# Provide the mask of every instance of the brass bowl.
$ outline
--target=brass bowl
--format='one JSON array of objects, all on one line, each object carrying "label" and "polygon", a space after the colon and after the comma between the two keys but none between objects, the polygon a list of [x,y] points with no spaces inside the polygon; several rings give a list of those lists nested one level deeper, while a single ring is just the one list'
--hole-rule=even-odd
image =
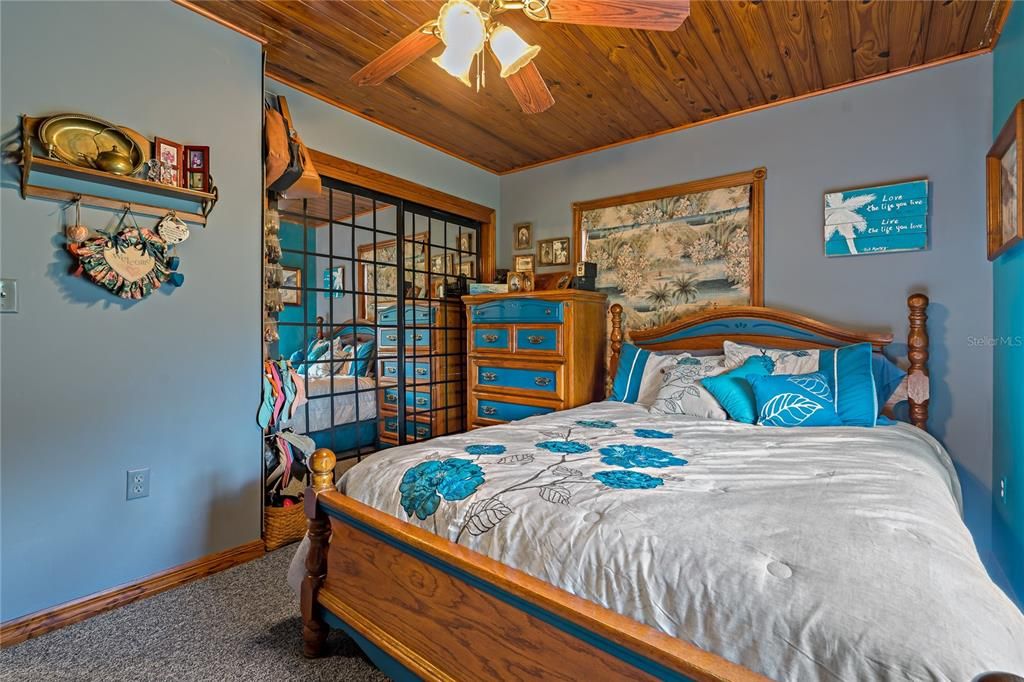
[{"label": "brass bowl", "polygon": [[60,159],[75,166],[93,169],[98,168],[96,160],[99,155],[113,150],[130,155],[131,170],[123,175],[135,175],[142,169],[148,159],[148,154],[137,138],[124,129],[101,119],[82,114],[66,113],[52,116],[44,120],[38,127],[37,135],[45,151],[51,151]]}]

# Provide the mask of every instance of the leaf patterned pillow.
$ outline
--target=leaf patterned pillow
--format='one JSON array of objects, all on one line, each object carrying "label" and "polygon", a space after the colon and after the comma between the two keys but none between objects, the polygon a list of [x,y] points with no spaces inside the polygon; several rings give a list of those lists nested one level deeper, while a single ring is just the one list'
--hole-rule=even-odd
[{"label": "leaf patterned pillow", "polygon": [[651,412],[662,414],[683,414],[703,418],[722,421],[727,420],[727,414],[715,398],[699,383],[702,379],[720,374],[726,371],[724,355],[696,357],[686,353],[679,356],[674,356],[675,364],[662,368],[664,380],[651,408]]},{"label": "leaf patterned pillow", "polygon": [[819,349],[801,350],[789,350],[765,348],[725,341],[723,347],[725,354],[725,364],[727,369],[731,369],[741,366],[749,357],[760,355],[769,357],[775,364],[772,373],[777,375],[804,374],[815,372],[819,370]]},{"label": "leaf patterned pillow", "polygon": [[837,426],[843,425],[837,413],[832,391],[824,374],[817,372],[808,374],[790,375],[749,376],[748,380],[753,390],[757,406],[757,424],[765,426],[790,427]]}]

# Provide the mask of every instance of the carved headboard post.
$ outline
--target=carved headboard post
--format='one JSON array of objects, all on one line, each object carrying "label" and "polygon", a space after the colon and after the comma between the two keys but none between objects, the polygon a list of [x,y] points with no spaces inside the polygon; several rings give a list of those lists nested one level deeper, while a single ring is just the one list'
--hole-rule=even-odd
[{"label": "carved headboard post", "polygon": [[928,418],[929,396],[928,362],[929,354],[929,340],[927,330],[927,307],[930,301],[925,294],[913,294],[908,299],[909,316],[908,351],[909,367],[907,383],[908,398],[910,409],[910,418],[913,425],[925,430]]},{"label": "carved headboard post", "polygon": [[610,351],[606,381],[606,396],[610,396],[612,387],[620,356],[621,349],[623,345],[624,335],[622,323],[622,317],[623,309],[621,305],[616,303],[611,306],[610,310],[611,316]]},{"label": "carved headboard post", "polygon": [[326,334],[324,330],[324,316],[316,316],[316,326],[317,330],[316,335],[318,340],[322,340],[326,338]]}]

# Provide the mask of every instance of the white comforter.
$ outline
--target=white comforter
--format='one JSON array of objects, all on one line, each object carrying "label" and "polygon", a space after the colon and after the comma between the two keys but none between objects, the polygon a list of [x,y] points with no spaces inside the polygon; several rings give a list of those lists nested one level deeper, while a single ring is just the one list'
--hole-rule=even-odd
[{"label": "white comforter", "polygon": [[[298,433],[307,433],[324,430],[358,421],[370,420],[376,418],[376,383],[374,377],[356,377],[335,375],[331,377],[309,377],[308,382],[308,402],[297,408],[293,418],[281,426],[291,428]],[[358,399],[358,416],[356,408]]]},{"label": "white comforter", "polygon": [[[960,489],[948,455],[933,438],[908,425],[874,428],[773,428],[650,414],[637,406],[608,402],[380,452],[348,471],[337,487],[351,497],[407,520],[557,586],[778,680],[970,679],[985,670],[1024,672],[1024,617],[988,577],[960,515]],[[296,586],[306,546],[302,543],[289,579]]]}]

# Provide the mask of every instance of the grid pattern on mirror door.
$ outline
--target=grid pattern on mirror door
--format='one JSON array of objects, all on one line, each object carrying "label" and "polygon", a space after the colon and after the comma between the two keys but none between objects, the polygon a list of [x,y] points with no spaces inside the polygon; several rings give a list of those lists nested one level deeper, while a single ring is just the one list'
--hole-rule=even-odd
[{"label": "grid pattern on mirror door", "polygon": [[300,369],[308,402],[299,407],[292,427],[313,437],[319,447],[332,448],[340,459],[360,458],[383,447],[398,445],[466,429],[465,334],[464,308],[458,296],[450,296],[462,273],[471,282],[478,278],[478,222],[347,184],[324,179],[322,194],[315,199],[280,200],[282,264],[287,269],[283,294],[288,304],[278,318],[279,353]]}]

